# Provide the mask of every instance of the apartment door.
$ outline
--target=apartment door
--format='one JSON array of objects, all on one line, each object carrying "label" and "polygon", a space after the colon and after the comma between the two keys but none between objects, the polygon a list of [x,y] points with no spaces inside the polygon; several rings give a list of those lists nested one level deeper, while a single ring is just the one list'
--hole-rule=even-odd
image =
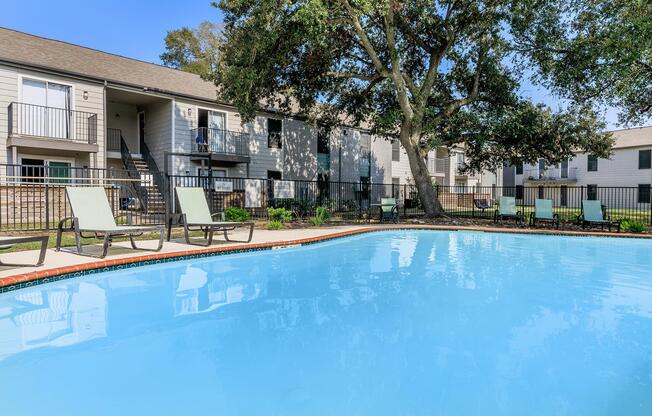
[{"label": "apartment door", "polygon": [[544,174],[545,174],[546,164],[544,159],[539,159],[538,164],[538,175],[539,179],[543,178]]}]

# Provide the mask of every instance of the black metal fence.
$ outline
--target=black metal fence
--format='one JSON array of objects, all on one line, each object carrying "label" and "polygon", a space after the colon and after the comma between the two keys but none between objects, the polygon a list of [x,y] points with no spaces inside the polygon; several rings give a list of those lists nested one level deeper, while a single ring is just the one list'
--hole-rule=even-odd
[{"label": "black metal fence", "polygon": [[[218,212],[230,207],[238,207],[250,211],[253,218],[267,219],[267,207],[283,207],[293,210],[298,217],[313,215],[317,206],[327,207],[333,214],[356,219],[372,217],[376,214],[374,204],[378,204],[383,197],[395,197],[400,203],[400,214],[404,217],[417,217],[424,214],[416,186],[407,184],[402,185],[369,183],[305,181],[283,181],[268,179],[255,179],[194,176],[169,176],[168,200],[173,201],[173,189],[178,186],[189,186],[204,187],[213,212]],[[562,221],[574,222],[580,214],[583,200],[599,200],[607,209],[607,214],[614,219],[625,219],[652,224],[652,211],[650,187],[539,186],[533,187],[514,186],[510,187],[481,186],[436,186],[436,195],[445,212],[450,216],[492,218],[502,196],[515,196],[518,209],[526,218],[533,212],[536,199],[552,199],[553,209]]]},{"label": "black metal fence", "polygon": [[127,171],[112,169],[78,168],[58,165],[9,165],[1,164],[0,169],[0,230],[10,231],[55,229],[60,220],[72,214],[65,193],[65,186],[100,186],[104,187],[114,215],[127,215],[133,224],[156,224],[164,222],[165,216],[163,210],[153,213],[144,208],[135,189],[136,183],[153,183],[153,178],[147,174],[135,179],[131,177]]},{"label": "black metal fence", "polygon": [[[353,220],[373,218],[377,215],[377,204],[385,197],[394,197],[399,201],[401,217],[418,217],[424,214],[415,186],[358,182],[296,181],[180,175],[168,176],[166,181],[157,173],[140,172],[138,177],[126,170],[79,168],[58,165],[0,165],[0,230],[40,230],[55,229],[60,219],[72,215],[65,194],[65,186],[103,186],[115,215],[127,214],[135,224],[165,224],[166,215],[177,210],[174,195],[175,187],[201,187],[205,189],[212,211],[219,212],[231,207],[247,209],[255,219],[267,219],[267,207],[282,207],[292,210],[300,220],[313,215],[318,206],[326,207],[336,217]],[[597,199],[607,207],[607,214],[614,219],[626,219],[652,224],[652,208],[650,187],[584,187],[580,186],[494,187],[436,186],[437,198],[448,215],[461,217],[492,218],[501,196],[515,196],[518,209],[527,217],[533,212],[536,199],[552,199],[554,210],[562,221],[573,222],[581,213],[582,200]],[[158,192],[164,208],[145,203]],[[144,199],[139,189],[145,189],[151,194]]]},{"label": "black metal fence", "polygon": [[12,102],[8,107],[8,128],[10,135],[52,138],[92,144],[97,143],[97,114],[63,108],[57,108],[16,102]]}]

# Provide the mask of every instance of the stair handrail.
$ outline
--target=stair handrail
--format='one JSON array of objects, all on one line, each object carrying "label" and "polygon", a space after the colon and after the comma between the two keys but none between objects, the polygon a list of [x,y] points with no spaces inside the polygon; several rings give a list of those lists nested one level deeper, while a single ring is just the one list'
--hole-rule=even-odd
[{"label": "stair handrail", "polygon": [[167,196],[165,192],[165,179],[163,173],[159,169],[155,159],[152,155],[150,150],[145,142],[141,142],[141,152],[143,159],[147,164],[151,174],[153,175],[153,181],[155,185],[163,199],[163,203],[166,204],[167,202]]},{"label": "stair handrail", "polygon": [[135,180],[131,182],[135,192],[139,197],[142,209],[147,210],[148,199],[147,190],[141,185],[141,176],[137,168],[122,134],[120,134],[120,150],[122,159],[130,178]]}]

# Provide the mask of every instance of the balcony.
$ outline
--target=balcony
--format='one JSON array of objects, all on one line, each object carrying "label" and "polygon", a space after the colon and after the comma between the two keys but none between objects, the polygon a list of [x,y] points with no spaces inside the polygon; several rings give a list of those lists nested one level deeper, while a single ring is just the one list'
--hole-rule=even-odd
[{"label": "balcony", "polygon": [[231,131],[204,127],[191,129],[191,147],[193,153],[204,153],[209,154],[213,160],[226,162],[241,163],[247,163],[250,161],[249,148],[249,133]]},{"label": "balcony", "polygon": [[435,176],[440,176],[445,175],[449,172],[450,162],[449,158],[429,158],[427,161],[427,165],[430,175]]},{"label": "balcony", "polygon": [[87,112],[22,103],[12,102],[8,107],[8,123],[9,139],[8,146],[50,148],[56,150],[63,150],[97,152],[97,114]]},{"label": "balcony", "polygon": [[538,169],[525,170],[524,175],[525,181],[538,182],[575,182],[577,179],[576,173],[578,168],[547,168],[542,170]]}]

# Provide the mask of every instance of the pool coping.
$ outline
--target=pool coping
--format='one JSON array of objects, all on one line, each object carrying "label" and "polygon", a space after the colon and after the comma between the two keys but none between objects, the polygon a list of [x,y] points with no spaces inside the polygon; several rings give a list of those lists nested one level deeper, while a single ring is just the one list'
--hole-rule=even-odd
[{"label": "pool coping", "polygon": [[42,284],[109,271],[169,262],[195,258],[201,258],[221,255],[273,249],[278,247],[299,246],[355,235],[378,231],[395,230],[420,230],[465,231],[517,234],[556,235],[583,237],[606,237],[652,239],[652,235],[648,234],[617,233],[590,231],[586,232],[580,231],[541,229],[526,229],[479,227],[469,226],[400,224],[397,225],[369,226],[362,228],[325,234],[320,236],[298,239],[262,243],[246,244],[160,253],[114,259],[103,260],[75,265],[35,271],[0,278],[0,293],[11,291]]}]

